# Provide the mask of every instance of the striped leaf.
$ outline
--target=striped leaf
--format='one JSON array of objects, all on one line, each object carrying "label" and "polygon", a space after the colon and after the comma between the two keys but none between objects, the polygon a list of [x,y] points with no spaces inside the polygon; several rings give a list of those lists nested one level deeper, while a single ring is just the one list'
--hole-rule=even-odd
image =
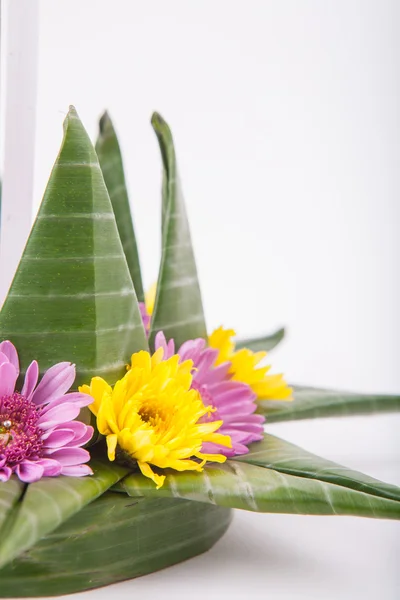
[{"label": "striped leaf", "polygon": [[247,348],[254,352],[263,351],[270,351],[275,347],[283,340],[285,333],[284,327],[270,335],[240,340],[237,341],[236,345],[236,349]]},{"label": "striped leaf", "polygon": [[68,477],[44,478],[36,483],[28,485],[25,494],[20,502],[16,503],[13,509],[9,512],[0,532],[0,567],[8,563],[36,544],[39,540],[53,531],[73,515],[79,512],[85,506],[100,496],[127,473],[127,469],[116,465],[93,461],[92,465],[94,476],[80,478]]},{"label": "striped leaf", "polygon": [[31,360],[37,359],[42,371],[59,361],[68,360],[77,364],[77,386],[97,373],[112,383],[123,374],[131,353],[147,346],[137,301],[116,225],[115,218],[95,151],[75,110],[71,108],[65,120],[62,146],[50,177],[42,203],[9,293],[0,315],[0,339],[11,339],[18,350],[23,372]]},{"label": "striped leaf", "polygon": [[290,403],[285,403],[273,401],[259,401],[258,412],[265,415],[269,422],[277,422],[293,420],[329,417],[360,415],[375,413],[395,412],[400,410],[400,396],[376,394],[362,394],[299,386],[293,386],[294,392],[294,401]]},{"label": "striped leaf", "polygon": [[225,532],[231,520],[231,510],[189,501],[164,499],[144,500],[134,500],[123,494],[107,493],[79,512],[17,560],[0,571],[0,598],[63,595],[98,587],[150,573],[182,561],[208,550]]},{"label": "striped leaf", "polygon": [[25,486],[18,479],[14,477],[7,482],[0,482],[0,533],[2,527],[12,510],[15,505],[18,501],[22,494]]},{"label": "striped leaf", "polygon": [[202,473],[190,472],[173,473],[169,472],[164,486],[159,490],[146,478],[138,474],[132,474],[119,483],[116,489],[127,492],[131,497],[171,497],[198,501],[231,508],[236,508],[258,512],[318,515],[343,515],[395,519],[400,519],[400,502],[380,497],[323,481],[290,475],[274,470],[229,459],[225,464],[216,466],[207,466]]},{"label": "striped leaf", "polygon": [[162,330],[168,338],[174,338],[177,346],[188,339],[200,337],[206,338],[207,334],[200,290],[185,206],[180,184],[172,136],[168,126],[161,116],[155,113],[152,118],[152,124],[158,138],[163,162],[163,215],[162,254],[157,286],[157,293],[151,326],[150,343],[154,342],[155,332]]},{"label": "striped leaf", "polygon": [[99,121],[99,133],[95,147],[113,208],[119,233],[132,279],[138,300],[144,302],[144,294],[141,273],[138,251],[126,185],[122,158],[119,143],[111,119],[106,111]]},{"label": "striped leaf", "polygon": [[324,481],[384,498],[400,501],[400,487],[382,482],[362,473],[353,470],[308,452],[297,446],[272,435],[266,434],[263,441],[250,445],[248,454],[236,457],[238,461],[260,466],[291,475]]}]

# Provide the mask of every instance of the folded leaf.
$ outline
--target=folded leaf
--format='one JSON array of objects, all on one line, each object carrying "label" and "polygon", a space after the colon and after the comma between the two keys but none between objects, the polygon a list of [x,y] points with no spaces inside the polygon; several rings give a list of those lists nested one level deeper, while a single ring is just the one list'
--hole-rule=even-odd
[{"label": "folded leaf", "polygon": [[272,334],[267,336],[261,336],[261,337],[238,340],[236,344],[236,349],[247,348],[254,352],[263,351],[270,351],[275,347],[283,340],[285,333],[285,329],[281,328]]},{"label": "folded leaf", "polygon": [[199,284],[184,201],[181,190],[172,136],[168,126],[161,116],[155,113],[152,119],[152,124],[158,138],[163,162],[163,217],[162,254],[157,286],[157,293],[151,325],[150,341],[152,345],[157,331],[164,331],[167,338],[174,338],[177,346],[189,339],[200,337],[207,338],[207,333]]},{"label": "folded leaf", "polygon": [[254,443],[249,446],[249,453],[235,458],[235,460],[275,470],[287,474],[319,480],[364,492],[372,495],[400,501],[400,488],[394,485],[388,484],[313,454],[293,444],[272,435],[266,434],[263,441]]},{"label": "folded leaf", "polygon": [[289,475],[274,470],[231,460],[222,465],[205,467],[202,473],[190,472],[168,473],[166,481],[161,489],[157,490],[151,481],[139,474],[130,475],[114,488],[127,493],[133,497],[165,497],[184,498],[232,508],[236,508],[258,512],[318,515],[343,515],[395,519],[400,519],[400,502],[379,497],[322,481]]},{"label": "folded leaf", "polygon": [[58,361],[71,361],[77,364],[76,386],[98,374],[112,383],[122,375],[132,352],[146,347],[147,343],[133,286],[119,236],[113,211],[95,151],[75,110],[71,108],[64,122],[64,137],[59,155],[52,171],[41,206],[10,290],[0,315],[0,339],[10,339],[17,348],[24,372],[32,359],[37,359],[42,372]]},{"label": "folded leaf", "polygon": [[97,498],[129,472],[125,468],[105,462],[94,461],[91,465],[95,475],[81,478],[69,477],[45,478],[28,486],[25,494],[20,502],[16,504],[8,516],[0,532],[0,567],[6,564],[34,545],[39,540],[54,530],[73,515],[78,512],[85,506]]},{"label": "folded leaf", "polygon": [[299,386],[292,386],[294,390],[294,401],[290,403],[285,403],[274,401],[259,401],[258,412],[265,415],[269,422],[277,422],[302,419],[359,415],[375,413],[395,412],[400,410],[400,396],[390,395],[382,395],[362,394]]},{"label": "folded leaf", "polygon": [[122,158],[119,143],[111,119],[106,111],[99,121],[99,134],[95,147],[113,208],[120,237],[137,297],[139,301],[144,301],[144,295],[138,251],[126,185]]},{"label": "folded leaf", "polygon": [[189,501],[165,499],[143,500],[132,499],[124,494],[106,493],[100,498],[84,508],[18,559],[0,571],[0,598],[62,595],[98,587],[146,574],[177,563],[208,550],[225,532],[231,520],[231,510]]}]

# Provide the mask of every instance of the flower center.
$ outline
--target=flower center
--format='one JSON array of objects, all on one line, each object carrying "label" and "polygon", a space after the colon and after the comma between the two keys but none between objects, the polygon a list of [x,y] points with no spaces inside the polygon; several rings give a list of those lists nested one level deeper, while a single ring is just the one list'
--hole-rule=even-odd
[{"label": "flower center", "polygon": [[19,463],[26,459],[35,459],[39,458],[43,444],[41,437],[43,432],[37,424],[40,414],[40,412],[35,405],[20,394],[16,392],[10,396],[3,396],[0,400],[0,457],[6,458],[6,464],[10,465]]}]

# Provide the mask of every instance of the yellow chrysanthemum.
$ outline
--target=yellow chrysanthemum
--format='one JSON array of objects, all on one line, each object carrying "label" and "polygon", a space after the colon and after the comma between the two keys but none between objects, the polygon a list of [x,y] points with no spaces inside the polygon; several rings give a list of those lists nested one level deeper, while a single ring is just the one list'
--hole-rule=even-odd
[{"label": "yellow chrysanthemum", "polygon": [[[201,418],[214,410],[204,405],[198,392],[190,388],[192,380],[191,372],[193,365],[192,361],[179,362],[179,356],[175,355],[164,361],[162,347],[151,356],[148,352],[142,351],[132,355],[130,369],[122,379],[117,382],[113,388],[100,377],[94,377],[89,385],[80,386],[80,391],[91,395],[95,400],[89,408],[96,415],[99,432],[106,436],[109,460],[112,461],[116,458],[136,460],[142,473],[156,483],[157,489],[163,485],[166,476],[155,474],[150,465],[162,468],[172,468],[179,471],[190,470],[201,471],[205,461],[224,462],[227,458],[219,454],[202,454],[201,449],[204,442],[212,442],[231,448],[231,438],[214,432],[222,426],[222,421],[200,423]],[[197,462],[194,458],[202,460]]]},{"label": "yellow chrysanthemum", "polygon": [[292,390],[286,383],[282,374],[272,375],[266,375],[271,368],[270,366],[260,367],[259,363],[264,359],[267,354],[266,352],[258,352],[254,353],[250,350],[246,348],[235,351],[235,345],[232,339],[236,334],[234,330],[220,327],[209,336],[209,345],[219,351],[219,354],[216,361],[217,365],[227,361],[231,361],[231,366],[230,373],[233,380],[240,381],[249,385],[259,399],[282,400],[292,400]]}]

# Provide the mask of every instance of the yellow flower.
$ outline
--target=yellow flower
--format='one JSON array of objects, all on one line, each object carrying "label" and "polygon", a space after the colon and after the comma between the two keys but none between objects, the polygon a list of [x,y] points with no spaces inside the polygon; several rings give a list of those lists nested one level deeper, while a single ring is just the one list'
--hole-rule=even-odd
[{"label": "yellow flower", "polygon": [[220,327],[209,336],[209,345],[219,351],[219,354],[216,361],[217,365],[227,361],[231,361],[231,366],[230,373],[233,381],[240,381],[249,385],[259,399],[276,400],[292,400],[292,390],[286,383],[282,374],[272,375],[266,375],[271,367],[269,366],[262,367],[258,366],[268,353],[264,352],[258,352],[254,353],[250,350],[246,348],[235,351],[235,345],[232,339],[235,335],[235,331],[231,329],[227,330]]},{"label": "yellow flower", "polygon": [[[175,355],[163,362],[163,349],[161,348],[151,356],[148,352],[142,351],[132,355],[130,369],[122,379],[118,381],[113,388],[100,377],[94,377],[89,385],[84,385],[79,388],[81,392],[89,394],[95,399],[89,408],[96,415],[99,432],[106,436],[109,461],[116,459],[136,461],[143,475],[152,479],[160,489],[166,477],[154,472],[150,465],[162,468],[172,468],[179,471],[190,470],[201,471],[206,461],[224,462],[227,458],[219,454],[202,454],[201,449],[204,442],[211,442],[232,448],[230,437],[214,432],[222,426],[222,421],[200,423],[201,418],[214,410],[211,406],[205,407],[197,390],[191,390],[193,362],[188,360],[179,364],[179,356]],[[194,458],[201,459],[198,463]]]}]

